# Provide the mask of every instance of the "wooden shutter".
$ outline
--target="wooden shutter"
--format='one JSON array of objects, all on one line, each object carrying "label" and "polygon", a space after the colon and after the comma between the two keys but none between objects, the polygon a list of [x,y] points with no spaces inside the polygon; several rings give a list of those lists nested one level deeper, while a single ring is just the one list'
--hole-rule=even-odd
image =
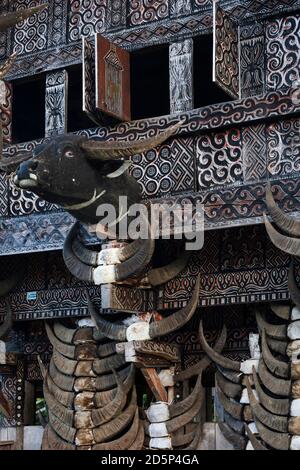
[{"label": "wooden shutter", "polygon": [[131,119],[130,88],[130,57],[128,52],[110,42],[99,34],[96,34],[96,108],[102,112],[116,118],[121,121],[127,121]]},{"label": "wooden shutter", "polygon": [[217,0],[214,0],[213,6],[214,10],[214,16],[213,20],[214,26],[214,36],[213,81],[232,97],[237,100],[241,95],[240,86],[240,38],[239,27],[235,21],[231,18],[229,14],[220,7]]}]

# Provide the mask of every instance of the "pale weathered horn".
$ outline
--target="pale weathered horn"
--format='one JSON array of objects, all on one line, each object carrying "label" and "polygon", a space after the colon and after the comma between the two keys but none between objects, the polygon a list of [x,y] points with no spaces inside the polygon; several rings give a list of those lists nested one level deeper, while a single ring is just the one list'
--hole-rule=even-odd
[{"label": "pale weathered horn", "polygon": [[219,400],[225,411],[235,419],[241,421],[242,419],[243,405],[235,401],[229,399],[220,388],[220,384],[216,381],[216,387],[217,393]]},{"label": "pale weathered horn", "polygon": [[6,336],[8,334],[12,327],[12,314],[11,307],[7,299],[5,300],[6,308],[6,315],[4,321],[0,326],[0,340]]},{"label": "pale weathered horn", "polygon": [[137,436],[139,428],[139,412],[137,407],[136,409],[133,421],[128,431],[122,436],[115,440],[105,443],[93,445],[93,450],[127,450],[134,442]]},{"label": "pale weathered horn", "polygon": [[197,308],[199,300],[200,286],[200,276],[199,274],[195,285],[193,294],[190,300],[186,306],[180,310],[173,314],[165,318],[160,321],[150,323],[149,330],[149,335],[151,339],[163,336],[175,331],[181,328],[190,321],[194,314]]},{"label": "pale weathered horn", "polygon": [[246,440],[244,436],[242,436],[231,429],[227,424],[223,422],[219,422],[218,425],[220,429],[226,440],[230,443],[231,443],[235,450],[244,450],[246,446]]},{"label": "pale weathered horn", "polygon": [[61,341],[55,336],[53,331],[49,324],[47,323],[46,322],[45,326],[48,337],[51,344],[52,344],[53,348],[60,352],[65,357],[70,359],[74,359],[75,357],[75,346],[73,345],[68,344]]},{"label": "pale weathered horn", "polygon": [[123,355],[119,354],[115,354],[115,355],[100,360],[96,359],[93,362],[93,367],[92,365],[93,370],[97,375],[104,374],[108,372],[110,372],[114,369],[117,369],[126,364],[126,360],[124,354]]},{"label": "pale weathered horn", "polygon": [[[118,391],[118,388],[114,388],[114,389],[106,391],[103,391],[99,393],[95,393],[95,394],[94,398],[96,407],[100,407],[104,408],[106,405],[110,404],[111,401],[113,401]],[[133,363],[132,363],[129,369],[129,372],[122,385],[124,389],[125,394],[127,395],[132,388],[134,384],[135,374],[135,367]]]},{"label": "pale weathered horn", "polygon": [[49,410],[49,422],[51,426],[58,436],[59,436],[67,442],[72,443],[74,442],[77,430],[73,427],[69,426],[60,420]]},{"label": "pale weathered horn", "polygon": [[280,354],[284,356],[285,354],[286,356],[287,345],[287,341],[279,340],[273,338],[267,337],[267,341],[269,346],[272,351]]},{"label": "pale weathered horn", "polygon": [[288,418],[285,416],[276,415],[271,413],[263,408],[257,400],[250,385],[249,379],[250,378],[246,377],[246,385],[251,408],[254,415],[261,423],[278,432],[287,432],[288,428]]},{"label": "pale weathered horn", "polygon": [[53,330],[55,334],[56,337],[61,341],[68,344],[73,345],[73,339],[77,330],[78,329],[73,329],[66,327],[60,322],[56,321],[53,326]]},{"label": "pale weathered horn", "polygon": [[252,445],[254,450],[259,451],[264,451],[268,450],[256,437],[252,432],[247,424],[245,422],[245,429],[248,437]]},{"label": "pale weathered horn", "polygon": [[139,422],[139,427],[137,435],[135,440],[128,449],[129,450],[142,450],[145,436],[143,423],[140,420]]},{"label": "pale weathered horn", "polygon": [[176,133],[176,131],[182,126],[182,121],[169,127],[161,132],[157,135],[135,141],[115,141],[87,140],[81,143],[81,147],[86,151],[86,157],[93,160],[104,161],[127,158],[153,149],[164,143],[169,138]]},{"label": "pale weathered horn", "polygon": [[224,416],[224,420],[225,422],[231,429],[239,434],[244,434],[244,421],[241,421],[234,418],[227,412],[224,410],[223,409]]},{"label": "pale weathered horn", "polygon": [[200,393],[202,385],[202,373],[200,373],[197,380],[194,388],[190,395],[181,401],[180,402],[169,405],[169,415],[170,419],[183,414],[185,413],[192,407],[196,400],[199,393]]},{"label": "pale weathered horn", "polygon": [[57,400],[56,400],[55,396],[50,393],[47,383],[47,380],[44,380],[43,388],[44,392],[44,395],[49,411],[64,423],[69,426],[73,426],[74,419],[74,415],[75,411],[68,408],[63,405]]},{"label": "pale weathered horn", "polygon": [[295,278],[294,269],[294,265],[293,260],[290,265],[288,279],[288,286],[291,298],[292,301],[298,306],[300,306],[300,290],[296,282]]},{"label": "pale weathered horn", "polygon": [[256,313],[256,320],[260,331],[261,333],[264,329],[265,330],[267,335],[272,338],[274,339],[281,340],[286,340],[287,336],[287,326],[285,325],[274,325],[267,322],[264,315],[260,312],[256,310],[255,315]]},{"label": "pale weathered horn", "polygon": [[264,215],[265,226],[269,236],[273,244],[280,250],[292,256],[300,256],[300,239],[296,238],[289,237],[280,233],[274,228],[267,218],[266,214],[262,214]]},{"label": "pale weathered horn", "polygon": [[285,416],[289,414],[290,403],[288,398],[276,398],[272,397],[265,392],[261,386],[258,377],[255,367],[251,370],[253,371],[253,378],[255,387],[260,403],[269,411],[274,414],[278,415]]},{"label": "pale weathered horn", "polygon": [[168,265],[163,267],[152,269],[147,273],[147,279],[151,286],[158,286],[166,283],[175,278],[184,270],[187,265],[188,261],[190,257],[190,252],[185,251],[180,257]]},{"label": "pale weathered horn", "polygon": [[73,405],[75,394],[74,392],[65,391],[63,390],[58,386],[56,384],[51,377],[48,373],[46,378],[49,391],[50,391],[57,401],[66,407],[71,408]]},{"label": "pale weathered horn", "polygon": [[49,424],[48,425],[46,429],[45,429],[43,437],[42,450],[46,450],[67,451],[76,450],[76,449],[75,445],[67,442],[60,438],[55,432]]},{"label": "pale weathered horn", "polygon": [[[206,355],[193,366],[187,369],[180,372],[174,376],[174,382],[182,382],[191,378],[196,375],[198,376],[203,371],[208,367],[211,361],[207,355]],[[225,326],[223,326],[222,331],[219,337],[214,346],[215,351],[220,353],[223,349],[225,345],[227,335]]]},{"label": "pale weathered horn", "polygon": [[2,13],[0,17],[0,32],[2,32],[9,28],[14,26],[18,23],[27,19],[36,13],[37,13],[48,7],[48,4],[44,3],[44,4],[26,9],[19,10],[14,12]]},{"label": "pale weathered horn", "polygon": [[124,386],[116,376],[117,383],[118,385],[116,394],[112,401],[103,407],[99,408],[93,409],[91,413],[92,422],[95,427],[99,426],[111,420],[120,413],[123,409],[126,403],[127,399],[127,394]]},{"label": "pale weathered horn", "polygon": [[110,356],[116,353],[116,343],[114,342],[110,342],[108,343],[102,344],[98,346],[97,353],[98,357],[103,358]]},{"label": "pale weathered horn", "polygon": [[65,375],[58,370],[55,365],[53,360],[51,359],[49,366],[49,375],[58,388],[59,388],[64,391],[70,392],[73,391],[75,379],[74,377]]},{"label": "pale weathered horn", "polygon": [[[217,370],[229,381],[235,384],[241,384],[242,382],[243,374],[240,373],[242,372],[233,371],[225,368],[217,364],[216,363]],[[216,351],[215,347],[214,350]]]},{"label": "pale weathered horn", "polygon": [[78,364],[78,361],[74,360],[68,359],[59,352],[58,350],[54,349],[52,356],[52,358],[56,367],[60,372],[65,374],[66,375],[73,376],[75,373],[76,368]]},{"label": "pale weathered horn", "polygon": [[281,319],[285,320],[289,320],[290,318],[290,309],[291,309],[290,305],[277,304],[273,303],[269,305],[271,309],[274,314]]},{"label": "pale weathered horn", "polygon": [[263,441],[272,448],[278,450],[289,450],[290,446],[291,437],[286,433],[281,433],[275,432],[273,431],[268,428],[257,419],[255,421],[257,429]]},{"label": "pale weathered horn", "polygon": [[87,291],[88,306],[88,310],[91,316],[95,322],[97,327],[101,333],[110,339],[121,342],[126,341],[126,329],[127,329],[125,325],[119,325],[108,321],[103,318],[96,310],[93,304],[90,299],[88,292]]},{"label": "pale weathered horn", "polygon": [[201,385],[196,399],[191,407],[186,411],[182,414],[171,419],[166,422],[166,427],[169,434],[173,433],[182,428],[188,424],[192,422],[195,417],[200,411],[204,401],[205,397],[205,388]]},{"label": "pale weathered horn", "polygon": [[203,432],[202,423],[201,425],[199,422],[194,435],[194,439],[192,441],[184,450],[197,450],[199,443],[201,437]]},{"label": "pale weathered horn", "polygon": [[208,344],[205,338],[203,330],[203,321],[201,318],[199,329],[199,336],[201,344],[203,348],[203,349],[213,362],[227,369],[235,371],[240,371],[241,366],[240,362],[230,360],[230,359],[226,358],[212,349]]},{"label": "pale weathered horn", "polygon": [[225,395],[231,398],[240,398],[242,391],[242,386],[239,384],[234,383],[226,379],[221,372],[218,371],[216,374],[216,378],[219,385]]},{"label": "pale weathered horn", "polygon": [[0,80],[3,80],[7,74],[8,74],[12,67],[15,62],[17,54],[15,53],[14,53],[6,60],[4,64],[0,66]]},{"label": "pale weathered horn", "polygon": [[269,372],[263,360],[260,360],[258,370],[258,374],[262,383],[267,390],[276,395],[286,397],[290,396],[291,386],[291,380],[286,380],[275,377]]},{"label": "pale weathered horn", "polygon": [[263,328],[262,335],[262,353],[264,361],[266,365],[270,372],[274,373],[273,374],[282,378],[289,378],[290,376],[290,364],[289,364],[278,359],[273,356],[268,345],[266,334],[265,330]]},{"label": "pale weathered horn", "polygon": [[[108,390],[112,388],[115,388],[116,384],[116,379],[113,373],[111,374],[106,374],[95,379],[95,385],[96,391],[101,391]],[[130,372],[131,367],[130,365],[126,367],[125,368],[118,371],[118,375],[122,380],[126,379],[128,375]]]},{"label": "pale weathered horn", "polygon": [[93,433],[94,439],[96,443],[101,443],[110,439],[116,436],[122,432],[131,423],[134,416],[137,408],[136,398],[136,390],[134,386],[132,393],[131,399],[129,404],[127,408],[120,414],[112,420],[98,427],[93,429]]},{"label": "pale weathered horn", "polygon": [[268,184],[266,190],[266,198],[267,206],[273,221],[278,227],[281,230],[287,233],[292,236],[299,237],[300,235],[300,221],[296,220],[292,217],[286,214],[279,208],[274,199],[270,184]]}]

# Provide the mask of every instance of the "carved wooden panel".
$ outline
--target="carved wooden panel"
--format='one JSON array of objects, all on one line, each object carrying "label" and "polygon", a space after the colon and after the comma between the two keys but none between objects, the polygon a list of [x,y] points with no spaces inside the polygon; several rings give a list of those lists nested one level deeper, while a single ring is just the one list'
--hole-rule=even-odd
[{"label": "carved wooden panel", "polygon": [[170,45],[170,111],[171,113],[187,111],[193,109],[194,105],[193,88],[193,39],[188,39],[184,41],[176,43]]},{"label": "carved wooden panel", "polygon": [[238,128],[222,133],[200,136],[197,140],[197,166],[198,184],[200,189],[210,188],[214,186],[235,183],[243,180],[242,151],[241,132]]},{"label": "carved wooden panel", "polygon": [[300,14],[274,20],[267,23],[266,32],[266,36],[267,46],[266,50],[267,56],[267,85],[269,90],[277,90],[283,88],[291,87],[294,81],[300,78],[299,72],[300,62],[299,52],[300,48]]},{"label": "carved wooden panel", "polygon": [[[27,22],[21,22],[17,24],[14,30],[14,52],[16,52],[20,55],[29,54],[46,49],[47,45],[48,25],[48,20],[49,10],[45,9],[25,21]],[[21,10],[30,7],[36,6],[46,2],[43,0],[16,0],[15,5],[15,10]]]},{"label": "carved wooden panel", "polygon": [[65,134],[67,127],[67,102],[68,80],[68,75],[66,70],[62,70],[62,71],[47,73],[46,86],[46,97],[45,120],[46,118],[45,127],[45,136],[48,137],[59,134]]},{"label": "carved wooden panel", "polygon": [[300,119],[283,120],[267,126],[268,152],[268,171],[271,176],[285,176],[299,173],[300,169]]},{"label": "carved wooden panel", "polygon": [[82,41],[83,67],[83,110],[89,117],[93,121],[98,125],[102,121],[103,117],[102,113],[96,109],[96,75],[95,38],[86,38],[84,37]]},{"label": "carved wooden panel", "polygon": [[263,94],[265,89],[265,39],[263,23],[255,23],[255,24],[241,28],[241,47],[240,54],[241,82],[241,89],[242,97],[254,96]]},{"label": "carved wooden panel", "polygon": [[16,411],[15,413],[16,405],[16,398],[17,380],[15,368],[7,366],[0,366],[0,380],[2,387],[2,391],[9,403],[13,412],[12,417],[8,419],[1,415],[0,416],[0,427],[16,426]]},{"label": "carved wooden panel", "polygon": [[265,178],[267,175],[267,149],[266,128],[265,124],[259,124],[257,125],[251,126],[244,128],[242,132],[243,142],[243,164],[244,180],[245,182],[252,181],[258,181]]},{"label": "carved wooden panel", "polygon": [[118,47],[98,34],[96,38],[96,108],[105,114],[112,116],[122,121],[129,121],[131,117],[130,84],[130,54],[123,49]]},{"label": "carved wooden panel", "polygon": [[215,0],[214,3],[214,55],[213,81],[234,98],[240,98],[240,70],[239,47],[239,28],[230,15],[223,10]]},{"label": "carved wooden panel", "polygon": [[2,123],[3,141],[4,144],[11,144],[12,134],[12,87],[11,83],[1,80],[0,81],[0,118]]},{"label": "carved wooden panel", "polygon": [[82,36],[92,36],[96,32],[103,32],[106,27],[106,17],[108,9],[107,0],[69,0],[69,10],[70,20],[68,24],[68,33],[69,41],[79,41]]},{"label": "carved wooden panel", "polygon": [[[172,0],[170,4],[170,13],[171,17],[179,17],[185,15],[190,14],[192,10],[192,0]],[[210,0],[206,0],[204,1],[208,1]]]},{"label": "carved wooden panel", "polygon": [[169,16],[169,0],[128,0],[129,6],[129,24],[132,26],[140,25],[141,24],[151,22],[156,20],[163,19]]}]

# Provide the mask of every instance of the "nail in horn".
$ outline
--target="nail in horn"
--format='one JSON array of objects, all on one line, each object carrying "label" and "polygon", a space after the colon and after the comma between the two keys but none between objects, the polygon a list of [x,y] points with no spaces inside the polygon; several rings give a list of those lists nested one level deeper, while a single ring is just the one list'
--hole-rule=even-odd
[{"label": "nail in horn", "polygon": [[112,323],[106,320],[98,313],[96,311],[87,292],[89,311],[99,330],[108,338],[118,341],[124,341],[134,339],[139,340],[139,337],[129,339],[129,335],[132,331],[132,326],[133,328],[137,325],[141,325],[143,330],[143,340],[157,338],[163,336],[179,329],[185,325],[190,320],[194,314],[198,305],[200,286],[200,276],[198,276],[192,297],[185,307],[173,314],[157,322],[148,323],[146,322],[139,322],[127,328],[126,326]]}]

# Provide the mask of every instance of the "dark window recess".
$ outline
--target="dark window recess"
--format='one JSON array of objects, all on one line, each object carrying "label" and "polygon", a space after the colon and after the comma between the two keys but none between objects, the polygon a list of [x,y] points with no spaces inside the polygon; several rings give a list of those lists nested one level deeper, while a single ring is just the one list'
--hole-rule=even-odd
[{"label": "dark window recess", "polygon": [[43,425],[47,422],[48,418],[48,414],[46,405],[45,400],[43,394],[43,382],[39,381],[33,382],[25,381],[25,389],[24,412],[24,425]]},{"label": "dark window recess", "polygon": [[131,53],[131,99],[132,119],[139,119],[160,116],[170,113],[169,92],[169,48],[168,45],[150,48],[137,51]]},{"label": "dark window recess", "polygon": [[68,132],[74,132],[85,129],[92,128],[96,127],[96,125],[87,115],[82,109],[83,105],[82,74],[82,66],[78,65],[68,69]]},{"label": "dark window recess", "polygon": [[213,67],[213,35],[202,35],[194,38],[194,108],[196,109],[204,106],[229,101],[233,101],[231,97],[217,85],[212,81]]},{"label": "dark window recess", "polygon": [[45,131],[45,74],[29,80],[17,80],[13,82],[13,94],[12,117],[12,139],[13,143],[25,142],[45,137]]}]

